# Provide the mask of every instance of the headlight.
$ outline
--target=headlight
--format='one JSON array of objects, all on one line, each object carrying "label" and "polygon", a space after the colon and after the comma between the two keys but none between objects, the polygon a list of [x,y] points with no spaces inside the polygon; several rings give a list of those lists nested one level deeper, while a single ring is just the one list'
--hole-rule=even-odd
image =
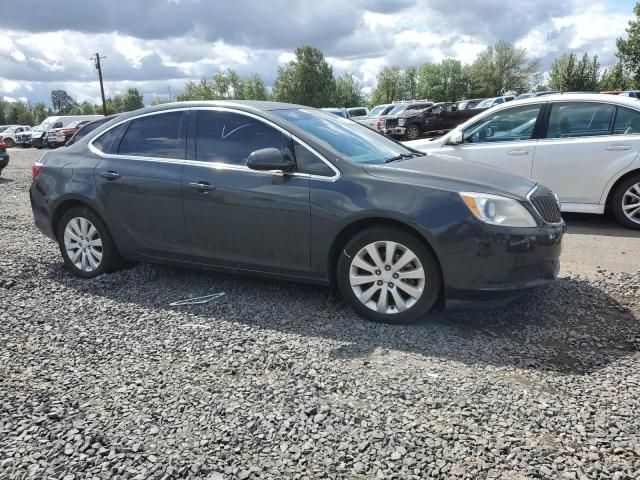
[{"label": "headlight", "polygon": [[400,126],[404,126],[406,122],[406,119],[399,119],[398,121],[398,125]]},{"label": "headlight", "polygon": [[478,219],[488,224],[511,227],[536,227],[537,223],[529,211],[519,202],[511,198],[495,195],[481,193],[465,192],[461,192],[460,195],[466,205]]}]

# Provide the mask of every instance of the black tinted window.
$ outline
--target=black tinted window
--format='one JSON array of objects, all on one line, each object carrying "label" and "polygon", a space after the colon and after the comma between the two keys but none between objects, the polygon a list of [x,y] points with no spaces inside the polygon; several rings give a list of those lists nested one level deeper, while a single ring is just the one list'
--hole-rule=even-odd
[{"label": "black tinted window", "polygon": [[184,112],[178,111],[148,116],[132,120],[120,143],[118,151],[119,154],[137,156],[167,158],[184,158],[184,150],[181,146],[179,133],[181,120]]},{"label": "black tinted window", "polygon": [[547,134],[547,138],[557,138],[591,136],[602,135],[609,135],[611,131],[611,127],[615,106],[610,104],[591,102],[578,103],[570,102],[556,103],[552,105]]},{"label": "black tinted window", "polygon": [[93,145],[97,148],[104,153],[110,153],[114,150],[113,145],[115,139],[119,138],[120,134],[124,127],[124,123],[120,125],[112,128],[103,134],[93,141]]},{"label": "black tinted window", "polygon": [[293,143],[298,172],[315,175],[331,177],[335,174],[331,168],[315,154],[304,146],[295,141]]},{"label": "black tinted window", "polygon": [[616,134],[636,134],[640,133],[640,112],[638,111],[622,107],[618,107],[618,111],[616,116],[613,133]]},{"label": "black tinted window", "polygon": [[256,150],[267,148],[276,148],[283,151],[283,133],[261,121],[245,115],[228,112],[212,111],[197,111],[197,117],[195,149],[196,147],[196,159],[201,161],[218,162],[236,165],[246,165],[249,154]]}]

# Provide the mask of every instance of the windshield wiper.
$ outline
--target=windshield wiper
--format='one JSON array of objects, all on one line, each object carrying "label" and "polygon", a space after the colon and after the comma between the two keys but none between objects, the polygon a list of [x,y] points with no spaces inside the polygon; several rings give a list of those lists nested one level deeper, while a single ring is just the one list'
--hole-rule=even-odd
[{"label": "windshield wiper", "polygon": [[422,156],[426,155],[424,153],[414,152],[415,153],[400,154],[396,156],[388,158],[384,163],[388,163],[405,159],[419,157],[417,156]]}]

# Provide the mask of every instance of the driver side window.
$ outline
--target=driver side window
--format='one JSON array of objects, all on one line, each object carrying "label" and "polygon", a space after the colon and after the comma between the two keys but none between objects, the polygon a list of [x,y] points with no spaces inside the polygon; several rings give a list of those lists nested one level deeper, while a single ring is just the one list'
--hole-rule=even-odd
[{"label": "driver side window", "polygon": [[463,130],[463,140],[465,144],[478,143],[503,142],[508,141],[528,140],[532,138],[536,122],[541,109],[540,103],[533,105],[525,105],[501,110],[493,113],[470,125]]}]

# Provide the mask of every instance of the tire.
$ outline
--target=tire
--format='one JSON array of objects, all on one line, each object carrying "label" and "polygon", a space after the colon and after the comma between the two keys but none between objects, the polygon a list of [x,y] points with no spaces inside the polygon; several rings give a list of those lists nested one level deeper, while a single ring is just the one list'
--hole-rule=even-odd
[{"label": "tire", "polygon": [[[343,249],[338,259],[336,271],[338,288],[344,301],[361,316],[371,321],[394,324],[411,323],[423,317],[433,306],[438,298],[442,283],[436,260],[423,241],[411,234],[386,227],[366,229],[354,236]],[[403,266],[399,261],[408,250],[409,256],[413,254],[415,259]],[[373,248],[379,255],[379,262],[372,262],[373,257],[367,253]],[[395,252],[391,260],[386,258],[387,244]],[[422,269],[423,279],[418,278],[420,265]],[[358,297],[370,298],[366,304]],[[413,278],[398,278],[404,273]],[[386,293],[386,304],[381,298],[382,293]],[[365,277],[370,277],[373,281],[368,283]]]},{"label": "tire", "polygon": [[5,143],[7,147],[11,148],[15,147],[15,143],[13,139],[9,138],[5,138],[7,139],[4,139],[4,143]]},{"label": "tire", "polygon": [[640,204],[640,175],[635,175],[621,182],[614,192],[611,205],[613,212],[618,222],[628,228],[640,230],[640,207],[634,209],[633,205]]},{"label": "tire", "polygon": [[[66,266],[75,276],[86,279],[94,278],[105,273],[113,272],[122,266],[123,261],[119,254],[110,234],[104,223],[97,214],[90,209],[81,207],[74,207],[65,212],[60,221],[57,233],[58,243]],[[73,261],[71,256],[75,254],[79,255]],[[97,265],[92,262],[98,260]],[[100,244],[94,240],[100,240]],[[82,244],[77,240],[83,240]],[[95,231],[90,228],[91,224]],[[93,244],[86,242],[93,241]]]},{"label": "tire", "polygon": [[415,124],[410,124],[412,125],[407,126],[405,132],[405,137],[410,140],[413,140],[417,139],[420,133],[419,127]]}]

